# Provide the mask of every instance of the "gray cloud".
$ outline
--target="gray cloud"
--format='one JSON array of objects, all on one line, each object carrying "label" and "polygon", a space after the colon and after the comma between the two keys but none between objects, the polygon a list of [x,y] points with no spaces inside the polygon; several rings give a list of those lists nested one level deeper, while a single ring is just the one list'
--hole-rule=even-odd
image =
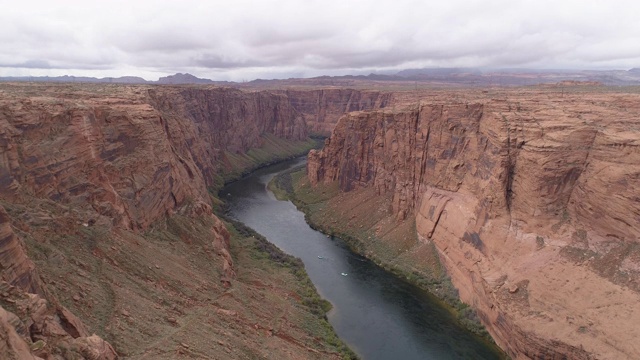
[{"label": "gray cloud", "polygon": [[197,55],[188,61],[189,63],[200,67],[216,69],[228,69],[230,68],[235,69],[249,67],[254,67],[267,66],[270,64],[266,61],[259,61],[259,59],[232,59],[216,53],[206,53]]},{"label": "gray cloud", "polygon": [[0,67],[11,68],[16,68],[39,69],[51,69],[52,67],[48,61],[42,60],[28,60],[21,63],[9,64],[4,64],[0,63]]},{"label": "gray cloud", "polygon": [[373,71],[423,66],[449,66],[623,68],[640,66],[640,23],[634,18],[640,11],[640,3],[630,0],[559,1],[451,0],[445,2],[404,0],[388,1],[341,0],[221,1],[127,1],[91,2],[72,0],[11,2],[0,0],[0,75],[59,75],[64,73],[93,76],[134,75],[156,77],[179,71],[212,78],[241,80],[257,77],[279,77]]}]

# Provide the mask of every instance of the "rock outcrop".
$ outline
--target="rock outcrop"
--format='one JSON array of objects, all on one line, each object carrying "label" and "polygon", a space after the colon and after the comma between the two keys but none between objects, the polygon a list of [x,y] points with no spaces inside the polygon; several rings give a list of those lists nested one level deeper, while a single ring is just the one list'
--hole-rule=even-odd
[{"label": "rock outcrop", "polygon": [[117,355],[111,345],[99,337],[90,333],[78,318],[56,302],[51,303],[43,297],[51,297],[47,292],[37,274],[33,262],[27,258],[23,244],[13,231],[6,210],[0,205],[0,267],[1,278],[0,285],[0,357],[4,359],[40,359],[35,355],[45,357],[52,356],[51,349],[63,346],[69,349],[67,356],[89,354],[88,359],[103,360],[117,359]]},{"label": "rock outcrop", "polygon": [[424,245],[434,244],[441,260],[464,302],[471,304],[498,344],[514,358],[577,359],[607,359],[640,358],[640,353],[635,344],[640,335],[637,324],[640,320],[637,304],[640,299],[640,203],[637,198],[640,187],[640,108],[638,95],[593,93],[567,94],[558,98],[555,93],[504,92],[492,99],[487,95],[452,93],[452,97],[430,101],[395,111],[358,112],[343,116],[322,151],[314,151],[309,155],[308,176],[312,183],[338,182],[343,192],[373,187],[378,195],[390,196],[392,213],[398,223],[415,218],[418,237]]},{"label": "rock outcrop", "polygon": [[34,264],[27,256],[23,245],[20,240],[14,233],[11,227],[9,216],[4,208],[0,205],[0,269],[2,276],[2,280],[13,286],[17,286],[25,291],[36,294],[42,294],[42,287],[38,279]]}]

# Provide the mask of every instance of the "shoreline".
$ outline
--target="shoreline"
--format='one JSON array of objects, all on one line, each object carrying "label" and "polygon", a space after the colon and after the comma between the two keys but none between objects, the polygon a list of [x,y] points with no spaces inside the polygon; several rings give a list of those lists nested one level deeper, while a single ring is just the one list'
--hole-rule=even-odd
[{"label": "shoreline", "polygon": [[[453,285],[447,275],[437,280],[423,276],[418,271],[408,272],[390,262],[384,260],[373,251],[367,248],[363,240],[338,228],[332,226],[328,223],[321,223],[314,220],[311,205],[303,200],[296,191],[296,180],[292,178],[303,171],[306,179],[306,165],[301,165],[276,175],[269,183],[268,187],[279,200],[290,200],[298,210],[305,214],[305,220],[311,228],[330,237],[336,237],[343,241],[351,251],[368,259],[381,268],[397,277],[402,281],[406,281],[429,294],[433,299],[454,316],[458,324],[472,333],[479,338],[489,346],[497,350],[505,360],[509,358],[503,349],[499,348],[494,340],[477,318],[472,308],[467,304],[461,302]],[[298,181],[305,180],[298,176]]]}]

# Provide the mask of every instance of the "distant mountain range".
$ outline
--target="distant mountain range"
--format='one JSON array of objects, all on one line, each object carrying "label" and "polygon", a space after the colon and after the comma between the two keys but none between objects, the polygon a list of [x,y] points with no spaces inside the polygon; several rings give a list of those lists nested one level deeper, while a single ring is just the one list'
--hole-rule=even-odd
[{"label": "distant mountain range", "polygon": [[448,85],[481,86],[517,86],[555,83],[563,81],[597,82],[606,85],[620,86],[631,85],[640,85],[640,67],[627,70],[558,70],[518,69],[483,70],[472,68],[426,68],[424,69],[406,69],[390,75],[380,74],[333,76],[323,76],[311,78],[298,78],[271,80],[258,79],[253,81],[240,83],[223,81],[216,81],[200,78],[187,73],[179,73],[161,78],[157,81],[149,81],[139,77],[127,76],[115,78],[111,77],[103,78],[66,76],[52,77],[0,77],[0,81],[25,82],[101,83],[140,84],[210,84],[241,87],[293,85],[338,86],[347,86],[359,82],[415,82]]},{"label": "distant mountain range", "polygon": [[86,77],[80,77],[65,75],[54,77],[44,76],[36,77],[32,76],[10,77],[0,77],[0,81],[7,82],[49,82],[72,83],[118,83],[131,84],[150,83],[146,80],[140,77],[128,76],[115,78],[109,77],[104,78]]},{"label": "distant mountain range", "polygon": [[438,68],[434,69],[406,69],[392,75],[371,74],[366,76],[352,76],[324,77],[312,78],[318,81],[342,80],[366,80],[379,82],[384,81],[401,81],[440,84],[453,84],[469,86],[516,86],[557,83],[562,81],[595,82],[612,86],[640,85],[640,67],[629,70],[554,70],[520,69],[484,70],[469,68]]},{"label": "distant mountain range", "polygon": [[39,77],[26,76],[20,77],[0,77],[0,81],[7,82],[45,82],[68,83],[107,83],[130,84],[203,84],[228,83],[226,82],[214,82],[214,80],[199,78],[187,73],[175,73],[177,74],[162,77],[157,81],[148,81],[143,78],[134,76],[112,77],[99,78],[91,77],[80,77],[65,75],[64,76],[52,77],[47,76]]}]

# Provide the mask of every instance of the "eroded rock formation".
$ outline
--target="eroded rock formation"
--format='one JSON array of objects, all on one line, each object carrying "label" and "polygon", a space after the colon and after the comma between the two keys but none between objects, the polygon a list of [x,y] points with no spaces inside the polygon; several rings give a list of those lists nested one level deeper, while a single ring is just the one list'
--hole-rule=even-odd
[{"label": "eroded rock formation", "polygon": [[[8,214],[4,208],[0,205],[0,267],[2,279],[0,283],[0,357],[8,359],[33,359],[50,356],[49,351],[53,345],[59,347],[63,346],[69,350],[66,356],[84,356],[89,359],[102,360],[116,359],[117,355],[111,345],[96,335],[92,335],[78,318],[53,299],[54,304],[45,299],[48,295],[36,272],[33,262],[27,258],[24,245],[12,230]],[[28,339],[34,342],[29,346],[24,339]],[[48,348],[46,342],[51,342]]]},{"label": "eroded rock formation", "polygon": [[515,358],[576,359],[607,359],[640,358],[640,353],[635,344],[640,335],[637,305],[640,300],[640,203],[637,198],[640,187],[640,99],[637,95],[590,93],[564,95],[513,91],[493,98],[489,95],[469,96],[460,93],[394,111],[357,112],[343,116],[322,151],[313,151],[309,156],[308,173],[311,183],[338,182],[343,192],[364,188],[374,188],[377,194],[391,197],[392,215],[399,224],[414,218],[419,241],[426,245],[433,243],[462,300],[472,305],[499,345]]},{"label": "eroded rock formation", "polygon": [[0,245],[0,269],[2,272],[2,280],[25,291],[36,294],[42,293],[42,287],[38,280],[37,272],[33,263],[27,256],[23,245],[11,228],[9,216],[4,208],[0,206]]}]

